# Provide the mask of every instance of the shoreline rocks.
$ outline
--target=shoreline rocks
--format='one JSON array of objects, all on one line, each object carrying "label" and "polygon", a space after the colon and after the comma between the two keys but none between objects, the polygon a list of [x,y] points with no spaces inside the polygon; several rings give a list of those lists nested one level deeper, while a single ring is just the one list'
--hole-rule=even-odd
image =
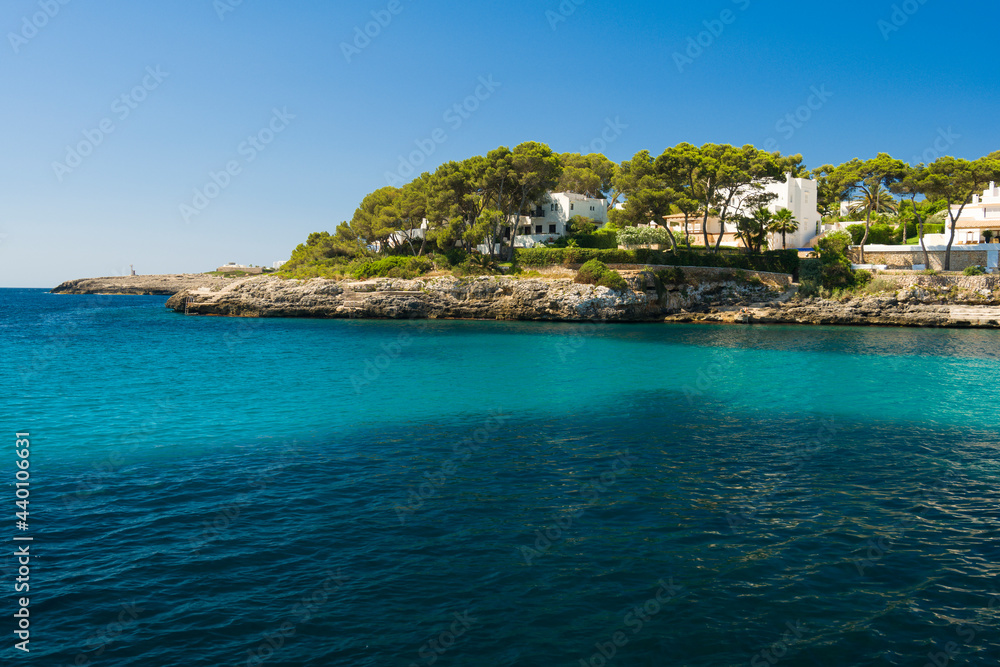
[{"label": "shoreline rocks", "polygon": [[624,293],[597,286],[576,284],[567,278],[524,278],[505,276],[420,278],[411,280],[384,278],[365,281],[295,280],[266,276],[231,278],[208,276],[157,276],[91,279],[64,283],[54,293],[173,294],[165,305],[183,314],[234,317],[281,317],[363,319],[432,319],[632,322],[740,323],[977,328],[1000,328],[1000,300],[989,277],[966,277],[884,276],[898,283],[898,291],[839,299],[796,298],[797,285],[789,285],[788,277],[761,274],[752,280],[733,278],[732,272],[702,273],[679,284],[663,284],[645,270],[624,268],[620,271],[632,289]]},{"label": "shoreline rocks", "polygon": [[215,276],[200,274],[170,274],[162,275],[126,276],[79,279],[64,282],[50,291],[55,294],[150,295],[172,295],[184,290],[205,287],[212,289],[220,289],[240,279],[231,277]]}]

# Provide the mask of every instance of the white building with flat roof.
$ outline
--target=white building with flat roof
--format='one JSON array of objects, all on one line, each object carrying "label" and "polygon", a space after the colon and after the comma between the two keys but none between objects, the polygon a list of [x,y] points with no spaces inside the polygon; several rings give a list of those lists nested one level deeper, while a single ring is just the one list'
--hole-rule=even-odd
[{"label": "white building with flat roof", "polygon": [[[821,215],[817,207],[818,195],[817,183],[813,180],[805,178],[792,178],[791,173],[786,173],[784,181],[776,181],[762,182],[763,192],[776,195],[766,206],[773,214],[783,208],[791,211],[794,219],[798,224],[797,231],[786,234],[786,248],[804,248],[808,242],[821,233]],[[768,249],[782,249],[782,234],[773,232],[768,239]],[[750,211],[739,210],[735,215],[750,215]],[[735,220],[731,219],[726,228],[735,227]]]},{"label": "white building with flat roof", "polygon": [[606,199],[598,199],[575,193],[555,193],[549,192],[542,203],[538,204],[530,216],[521,216],[518,232],[519,237],[524,237],[526,243],[529,237],[533,243],[545,242],[570,233],[569,220],[578,215],[590,219],[601,229],[608,221],[608,203]]},{"label": "white building with flat roof", "polygon": [[[821,233],[821,215],[818,209],[818,192],[816,180],[804,178],[792,178],[789,172],[784,182],[773,182],[765,186],[765,192],[777,195],[768,205],[768,209],[774,214],[781,209],[787,209],[791,211],[794,219],[798,222],[797,232],[786,234],[786,244],[788,248],[804,248],[808,242]],[[769,249],[781,249],[781,233],[773,233],[770,238]]]},{"label": "white building with flat roof", "polygon": [[[553,241],[570,233],[569,224],[570,220],[578,215],[592,220],[599,230],[608,223],[608,200],[588,197],[580,194],[565,192],[560,193],[548,192],[542,202],[537,204],[531,214],[520,216],[514,247],[528,248]],[[479,252],[488,253],[488,246],[484,244],[478,247]]]},{"label": "white building with flat roof", "polygon": [[[990,239],[1000,239],[1000,189],[995,182],[991,182],[988,188],[984,190],[982,195],[973,195],[972,201],[963,208],[961,214],[956,221],[955,238],[954,244],[978,244],[985,241],[986,232],[990,232]],[[950,237],[950,217],[945,223],[944,244]],[[959,205],[953,205],[952,213],[958,215]]]}]

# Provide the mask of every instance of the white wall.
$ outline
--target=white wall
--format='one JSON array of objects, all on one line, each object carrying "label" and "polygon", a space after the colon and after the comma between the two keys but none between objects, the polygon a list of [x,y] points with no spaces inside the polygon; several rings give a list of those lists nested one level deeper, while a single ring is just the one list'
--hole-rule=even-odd
[{"label": "white wall", "polygon": [[[593,219],[600,228],[608,222],[607,207],[607,200],[590,198],[573,193],[548,193],[546,200],[541,205],[543,216],[539,217],[522,216],[519,228],[519,234],[524,227],[530,226],[532,241],[543,242],[549,238],[562,236],[568,234],[567,223],[572,217],[579,215]],[[541,225],[541,232],[536,231]]]},{"label": "white wall", "polygon": [[[822,219],[817,207],[818,190],[816,182],[810,179],[800,178],[792,178],[788,175],[785,182],[773,183],[765,186],[765,191],[778,196],[767,205],[772,214],[783,208],[790,210],[799,226],[795,233],[785,235],[787,248],[805,247],[805,244],[817,235],[817,225]],[[781,249],[781,234],[773,234],[770,249]]]}]

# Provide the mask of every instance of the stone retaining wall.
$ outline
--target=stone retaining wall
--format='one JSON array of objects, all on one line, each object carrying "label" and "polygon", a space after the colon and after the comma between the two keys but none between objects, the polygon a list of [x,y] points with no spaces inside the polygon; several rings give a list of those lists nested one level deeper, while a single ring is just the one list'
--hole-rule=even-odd
[{"label": "stone retaining wall", "polygon": [[[697,283],[708,282],[715,282],[733,279],[737,272],[742,272],[746,277],[757,276],[766,284],[784,289],[790,287],[793,283],[793,277],[789,274],[783,274],[744,269],[709,267],[692,267],[684,266],[678,267],[658,265],[618,264],[609,264],[608,268],[623,272],[656,271],[674,268],[680,268],[684,273],[686,279]],[[568,267],[575,270],[579,269],[582,264],[575,264]]]},{"label": "stone retaining wall", "polygon": [[[900,269],[909,270],[915,265],[923,265],[925,261],[920,245],[913,246],[868,246],[865,250],[865,264],[883,265],[890,269]],[[992,248],[981,246],[971,246],[954,245],[952,249],[950,271],[961,271],[967,267],[976,265],[985,267],[996,265],[996,253],[1000,246],[994,243]],[[929,268],[936,270],[943,270],[946,251],[942,246],[929,246],[928,250]],[[857,247],[852,247],[849,256],[853,263],[860,263],[860,254]],[[994,255],[992,263],[990,254]]]}]

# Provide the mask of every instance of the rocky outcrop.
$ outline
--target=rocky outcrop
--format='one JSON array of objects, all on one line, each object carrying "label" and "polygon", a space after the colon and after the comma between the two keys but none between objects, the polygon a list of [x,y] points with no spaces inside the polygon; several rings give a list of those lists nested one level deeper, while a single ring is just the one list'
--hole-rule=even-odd
[{"label": "rocky outcrop", "polygon": [[384,279],[356,282],[316,279],[304,281],[265,277],[243,279],[220,289],[186,290],[169,299],[166,306],[185,314],[242,317],[285,317],[399,319],[453,319],[646,322],[787,323],[826,325],[873,325],[931,327],[977,327],[1000,328],[1000,307],[973,303],[948,302],[943,296],[927,292],[921,301],[921,287],[915,284],[894,294],[872,295],[840,300],[796,298],[796,288],[776,279],[773,284],[734,280],[726,273],[678,284],[664,284],[653,279],[649,272],[622,270],[632,289],[624,294],[602,287],[575,284],[569,279],[498,277],[458,278]]},{"label": "rocky outcrop", "polygon": [[666,285],[646,269],[619,267],[632,289],[624,294],[602,287],[576,284],[567,278],[524,278],[505,276],[461,278],[380,279],[358,282],[317,279],[305,281],[262,276],[236,278],[201,275],[170,275],[87,279],[65,282],[52,292],[67,294],[173,294],[166,305],[180,313],[215,316],[395,319],[461,319],[635,322],[774,323],[830,325],[862,325],[1000,328],[1000,276],[934,276],[880,274],[873,294],[837,299],[798,299],[788,276],[749,272],[738,274],[722,269],[685,269],[685,282]]},{"label": "rocky outcrop", "polygon": [[620,294],[606,288],[574,284],[571,280],[523,279],[490,276],[477,278],[383,279],[360,282],[342,282],[319,279],[303,281],[265,277],[246,280],[217,291],[205,289],[180,292],[166,303],[176,311],[191,314],[249,317],[289,317],[399,319],[451,319],[652,321],[663,318],[655,303],[650,303],[645,293]]},{"label": "rocky outcrop", "polygon": [[813,298],[788,300],[783,303],[768,302],[744,304],[740,307],[711,308],[668,315],[665,321],[682,322],[788,323],[825,325],[866,325],[957,328],[966,327],[1000,328],[1000,276],[934,275],[879,273],[871,283],[858,294],[832,299]]},{"label": "rocky outcrop", "polygon": [[664,319],[668,322],[792,324],[833,325],[867,325],[925,327],[967,327],[1000,328],[1000,307],[911,303],[901,301],[894,297],[873,297],[854,298],[845,302],[817,299],[795,300],[784,303],[758,303],[743,307],[730,307],[703,311],[672,314]]},{"label": "rocky outcrop", "polygon": [[126,295],[173,295],[184,290],[197,289],[201,287],[212,289],[220,289],[239,280],[238,278],[197,274],[174,274],[170,275],[127,276],[81,279],[64,282],[51,291],[56,294],[103,294]]},{"label": "rocky outcrop", "polygon": [[664,314],[705,304],[728,305],[771,294],[768,285],[740,285],[735,282],[704,282],[697,285],[657,285],[650,274],[639,271],[621,271],[633,290],[623,293],[603,287],[576,284],[568,279],[548,279],[496,276],[465,278],[380,279],[362,282],[342,282],[319,279],[303,281],[266,277],[247,279],[216,291],[205,289],[184,291],[171,298],[166,306],[187,314],[256,317],[371,318],[378,319],[473,319],[630,322],[645,321],[662,321]]}]

